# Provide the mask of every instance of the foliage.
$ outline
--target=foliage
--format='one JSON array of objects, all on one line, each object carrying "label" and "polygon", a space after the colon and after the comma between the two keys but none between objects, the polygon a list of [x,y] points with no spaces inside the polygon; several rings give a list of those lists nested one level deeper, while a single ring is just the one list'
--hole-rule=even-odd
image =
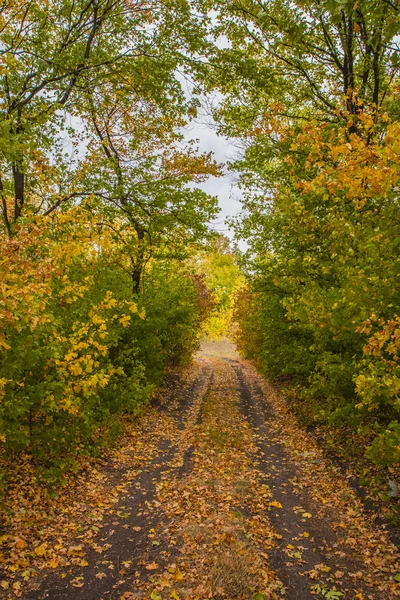
[{"label": "foliage", "polygon": [[[99,425],[114,423],[116,415],[126,412],[135,413],[145,401],[168,367],[188,361],[196,345],[197,332],[207,311],[208,296],[201,283],[187,275],[183,268],[164,261],[148,266],[143,293],[134,299],[129,275],[121,269],[115,270],[112,260],[117,249],[107,229],[97,236],[95,222],[90,222],[85,214],[79,229],[82,210],[78,208],[52,220],[57,223],[58,239],[52,240],[46,227],[20,230],[18,240],[3,237],[0,293],[2,311],[0,380],[1,398],[0,423],[2,443],[13,452],[29,451],[42,466],[47,466],[47,477],[58,477],[61,469],[75,465],[77,451],[94,451],[100,442]],[[69,227],[70,218],[75,220],[74,230]]]},{"label": "foliage", "polygon": [[232,334],[233,327],[232,318],[233,299],[235,292],[243,283],[243,277],[237,259],[237,253],[231,250],[229,239],[224,236],[220,235],[210,242],[209,247],[196,255],[194,259],[194,268],[203,276],[205,284],[211,292],[213,307],[203,327],[204,334],[211,340],[217,340]]},{"label": "foliage", "polygon": [[210,154],[200,154],[194,142],[184,143],[182,128],[196,111],[196,98],[186,99],[177,69],[185,71],[204,45],[204,24],[187,3],[105,1],[10,3],[1,6],[0,97],[0,203],[0,442],[10,459],[31,458],[51,482],[58,480],[64,469],[77,469],[82,453],[94,453],[118,432],[121,415],[139,411],[168,369],[188,363],[196,347],[199,330],[209,308],[209,294],[203,282],[186,264],[186,259],[202,245],[209,235],[207,222],[218,212],[216,201],[194,185],[220,172]]},{"label": "foliage", "polygon": [[[256,243],[259,253],[253,262],[255,273],[246,301],[239,298],[236,313],[241,325],[239,344],[247,354],[258,359],[264,370],[274,377],[291,377],[306,386],[311,404],[316,421],[342,426],[345,422],[372,438],[378,434],[381,448],[386,435],[394,449],[386,452],[387,464],[395,463],[393,452],[398,443],[395,426],[389,424],[398,418],[397,353],[399,291],[397,283],[398,263],[398,166],[397,124],[387,124],[384,135],[374,141],[367,139],[373,120],[363,113],[357,123],[358,133],[348,134],[348,128],[328,130],[311,123],[294,132],[292,126],[271,124],[279,136],[282,149],[286,150],[286,182],[275,193],[272,210],[263,207],[261,197],[252,201],[253,212],[242,225],[245,231],[255,217],[256,205],[262,216],[262,226]],[[368,451],[368,456],[382,464],[383,456],[378,457],[378,440]],[[260,248],[263,242],[264,248],[262,258]]]},{"label": "foliage", "polygon": [[391,84],[398,74],[399,63],[397,35],[400,29],[398,3],[385,0],[363,0],[359,2],[328,0],[268,0],[209,0],[206,4],[211,5],[215,11],[214,36],[223,42],[216,45],[210,57],[214,70],[205,77],[210,88],[216,87],[224,93],[224,97],[215,115],[222,121],[224,131],[240,136],[245,128],[258,125],[258,120],[273,108],[277,108],[281,116],[298,121],[307,120],[311,114],[333,123],[346,114],[358,115],[360,101],[380,108],[388,93]]},{"label": "foliage", "polygon": [[399,441],[398,365],[399,263],[399,204],[398,41],[396,36],[400,26],[397,2],[286,2],[236,2],[226,3],[213,2],[218,14],[214,32],[217,39],[225,31],[227,41],[214,49],[215,68],[206,80],[207,86],[225,93],[214,114],[222,131],[241,140],[243,153],[231,166],[239,172],[243,195],[243,213],[235,222],[237,235],[249,244],[242,263],[248,274],[248,287],[238,295],[235,312],[240,326],[235,338],[244,354],[257,360],[262,370],[291,388],[290,397],[308,423],[324,424],[326,436],[339,448],[360,453],[367,447],[366,458],[377,466],[396,470]]}]

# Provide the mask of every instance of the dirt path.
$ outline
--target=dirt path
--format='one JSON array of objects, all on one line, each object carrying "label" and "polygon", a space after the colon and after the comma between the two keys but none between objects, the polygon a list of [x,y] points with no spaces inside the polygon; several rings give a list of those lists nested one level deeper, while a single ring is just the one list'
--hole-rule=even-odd
[{"label": "dirt path", "polygon": [[[28,600],[140,600],[270,599],[305,600],[315,598],[361,600],[390,600],[400,597],[400,585],[393,580],[400,569],[397,553],[384,530],[375,526],[363,512],[361,504],[344,478],[323,456],[311,438],[296,423],[279,396],[249,365],[240,360],[229,344],[206,345],[191,369],[153,406],[136,423],[131,437],[102,468],[88,507],[85,487],[72,508],[66,497],[51,518],[42,516],[41,530],[30,531],[33,546],[24,548],[22,568],[7,571],[2,584],[5,599],[18,597]],[[65,524],[73,513],[75,526],[66,531]],[[25,533],[18,540],[28,539],[29,526],[24,520]],[[9,557],[5,565],[20,564]],[[17,533],[10,528],[10,538]]]}]

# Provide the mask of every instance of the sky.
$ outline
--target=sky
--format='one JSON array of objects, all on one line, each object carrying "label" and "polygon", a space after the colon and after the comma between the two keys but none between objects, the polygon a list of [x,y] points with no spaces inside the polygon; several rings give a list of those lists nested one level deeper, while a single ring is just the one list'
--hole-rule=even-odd
[{"label": "sky", "polygon": [[[224,177],[211,177],[205,182],[198,185],[201,189],[210,194],[218,197],[220,212],[218,216],[211,224],[214,230],[227,236],[232,239],[234,234],[226,222],[227,218],[237,215],[241,209],[241,204],[239,200],[241,194],[236,182],[237,176],[226,168],[227,162],[237,156],[237,150],[231,141],[216,132],[217,127],[213,121],[211,114],[210,106],[218,103],[218,96],[215,92],[213,98],[200,99],[202,105],[199,109],[198,117],[190,122],[183,130],[185,140],[198,140],[199,152],[212,152],[215,160],[224,166]],[[190,79],[177,71],[176,75],[187,98],[191,97],[193,88]]]},{"label": "sky", "polygon": [[[240,192],[235,181],[235,174],[229,172],[225,166],[224,171],[224,176],[220,177],[211,177],[205,182],[198,185],[201,189],[210,194],[218,197],[218,200],[221,211],[216,220],[212,222],[213,229],[232,238],[233,233],[225,222],[227,218],[235,215],[239,213],[241,209],[240,199]],[[215,160],[220,163],[226,165],[227,161],[232,159],[235,154],[235,150],[230,141],[219,135],[212,127],[199,121],[191,123],[186,129],[185,134],[189,139],[199,139],[199,150],[202,152],[212,152]]]}]

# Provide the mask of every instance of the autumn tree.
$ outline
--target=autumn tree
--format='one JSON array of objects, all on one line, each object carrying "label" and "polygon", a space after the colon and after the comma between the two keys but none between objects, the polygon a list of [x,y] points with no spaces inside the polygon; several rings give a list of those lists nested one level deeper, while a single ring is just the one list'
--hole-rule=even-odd
[{"label": "autumn tree", "polygon": [[217,212],[216,202],[198,188],[188,188],[190,182],[199,183],[212,174],[217,176],[220,170],[209,154],[200,155],[193,144],[183,145],[182,134],[177,131],[177,124],[183,125],[184,121],[179,111],[174,112],[171,108],[157,106],[151,98],[140,98],[134,103],[129,95],[120,96],[104,89],[94,91],[88,99],[84,116],[90,141],[81,193],[98,200],[96,204],[102,224],[112,229],[114,234],[121,242],[124,255],[129,257],[129,271],[132,278],[134,292],[139,293],[141,277],[145,265],[152,256],[175,257],[187,255],[186,248],[207,235],[207,223]]},{"label": "autumn tree", "polygon": [[369,461],[393,470],[398,460],[397,347],[400,294],[398,283],[399,198],[398,193],[398,43],[399,19],[397,2],[341,2],[319,1],[293,2],[233,2],[212,5],[220,12],[214,35],[226,34],[225,42],[215,47],[209,61],[214,65],[207,79],[208,86],[224,93],[214,113],[221,131],[235,138],[242,151],[231,167],[239,173],[243,197],[243,212],[235,221],[237,235],[247,241],[248,249],[244,260],[249,286],[237,299],[236,315],[241,327],[237,337],[243,353],[254,358],[268,375],[289,382],[293,402],[306,422],[324,427],[331,440],[354,457],[366,448]]},{"label": "autumn tree", "polygon": [[65,469],[79,469],[80,453],[95,452],[118,432],[122,415],[136,412],[160,382],[167,369],[188,362],[197,344],[199,331],[208,309],[208,291],[185,262],[188,253],[209,236],[207,222],[216,212],[216,201],[194,185],[219,169],[209,155],[199,155],[195,143],[183,144],[182,129],[195,110],[197,99],[186,98],[178,71],[186,71],[204,47],[203,18],[187,3],[92,0],[85,2],[39,2],[11,2],[1,6],[1,76],[0,189],[2,212],[0,235],[0,434],[3,466],[10,468],[6,456],[18,461],[32,460],[51,485],[59,481]]},{"label": "autumn tree", "polygon": [[198,52],[202,45],[201,20],[192,15],[189,4],[171,5],[167,2],[126,2],[122,0],[92,0],[80,2],[6,2],[1,8],[1,70],[0,109],[2,113],[1,146],[1,183],[3,225],[10,235],[15,223],[24,212],[28,215],[49,214],[64,202],[81,197],[81,190],[75,188],[79,177],[79,150],[76,161],[65,143],[75,145],[85,143],[79,135],[82,103],[97,88],[112,88],[114,94],[123,95],[134,103],[142,101],[170,107],[171,114],[183,116],[187,108],[180,85],[175,76],[176,70],[194,52]]},{"label": "autumn tree", "polygon": [[[337,123],[341,116],[357,115],[363,105],[374,106],[378,113],[399,70],[399,49],[396,36],[400,28],[398,2],[367,0],[355,3],[350,1],[312,0],[289,2],[285,0],[261,1],[232,0],[226,3],[212,2],[213,6],[218,12],[218,23],[215,28],[215,36],[224,35],[229,41],[215,50],[214,69],[214,80],[227,98],[220,111],[226,127],[229,123],[232,131],[251,126],[257,126],[257,120],[273,107],[283,116],[300,122],[313,114]],[[340,102],[345,96],[345,103]]]}]

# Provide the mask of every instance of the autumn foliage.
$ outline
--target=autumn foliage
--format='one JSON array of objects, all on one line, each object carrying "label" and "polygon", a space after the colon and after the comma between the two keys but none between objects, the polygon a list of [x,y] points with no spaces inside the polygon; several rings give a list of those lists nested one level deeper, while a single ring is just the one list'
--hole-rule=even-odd
[{"label": "autumn foliage", "polygon": [[[287,178],[274,195],[273,209],[263,215],[263,235],[270,241],[256,260],[256,273],[250,286],[237,297],[236,317],[241,325],[236,340],[245,355],[255,358],[262,369],[271,376],[285,380],[289,395],[307,422],[342,431],[341,451],[359,454],[358,446],[366,447],[366,457],[380,468],[394,469],[399,461],[399,348],[398,223],[399,142],[398,137],[399,126],[387,117],[382,119],[378,134],[372,115],[363,112],[356,118],[350,117],[342,128],[334,128],[311,122],[297,129],[273,119],[264,127],[279,138]],[[349,122],[356,124],[356,131],[349,133]]]},{"label": "autumn foliage", "polygon": [[385,0],[363,0],[356,2],[321,0],[269,1],[213,2],[217,12],[214,34],[227,38],[214,53],[215,68],[223,72],[207,82],[223,96],[214,113],[221,130],[235,139],[240,150],[230,167],[237,172],[242,193],[243,211],[234,221],[237,237],[248,242],[242,262],[249,284],[237,297],[236,317],[240,325],[236,338],[244,355],[253,357],[264,372],[281,382],[293,407],[309,426],[316,427],[324,440],[347,460],[353,459],[383,480],[382,495],[390,496],[389,480],[398,480],[400,435],[398,390],[399,244],[399,3]]},{"label": "autumn foliage", "polygon": [[[52,220],[52,225],[64,234],[53,241],[44,223],[41,228],[33,225],[20,230],[15,238],[3,237],[0,292],[1,304],[1,350],[0,385],[1,405],[0,416],[2,445],[15,459],[23,453],[33,455],[38,464],[46,468],[46,477],[56,479],[64,468],[73,468],[80,452],[96,452],[106,439],[118,431],[118,418],[123,413],[135,413],[148,398],[167,368],[187,361],[196,345],[197,332],[207,312],[208,294],[201,280],[191,277],[181,269],[162,263],[149,265],[140,297],[132,297],[131,280],[122,270],[115,270],[112,259],[116,251],[108,233],[95,236],[96,228],[85,218],[79,228],[80,208],[73,213]],[[73,217],[75,224],[74,229],[64,228]]]},{"label": "autumn foliage", "polygon": [[205,284],[186,263],[209,236],[207,221],[217,212],[216,200],[191,184],[219,174],[219,168],[209,154],[200,153],[194,142],[183,140],[182,128],[196,111],[196,103],[187,99],[175,71],[202,47],[202,26],[184,2],[166,12],[162,3],[130,2],[11,2],[1,7],[0,98],[0,443],[5,485],[12,466],[27,460],[52,484],[58,482],[66,470],[78,470],[84,454],[95,454],[116,437],[121,427],[121,416],[138,412],[169,369],[188,363],[196,348],[202,321],[206,318],[211,298]]}]

